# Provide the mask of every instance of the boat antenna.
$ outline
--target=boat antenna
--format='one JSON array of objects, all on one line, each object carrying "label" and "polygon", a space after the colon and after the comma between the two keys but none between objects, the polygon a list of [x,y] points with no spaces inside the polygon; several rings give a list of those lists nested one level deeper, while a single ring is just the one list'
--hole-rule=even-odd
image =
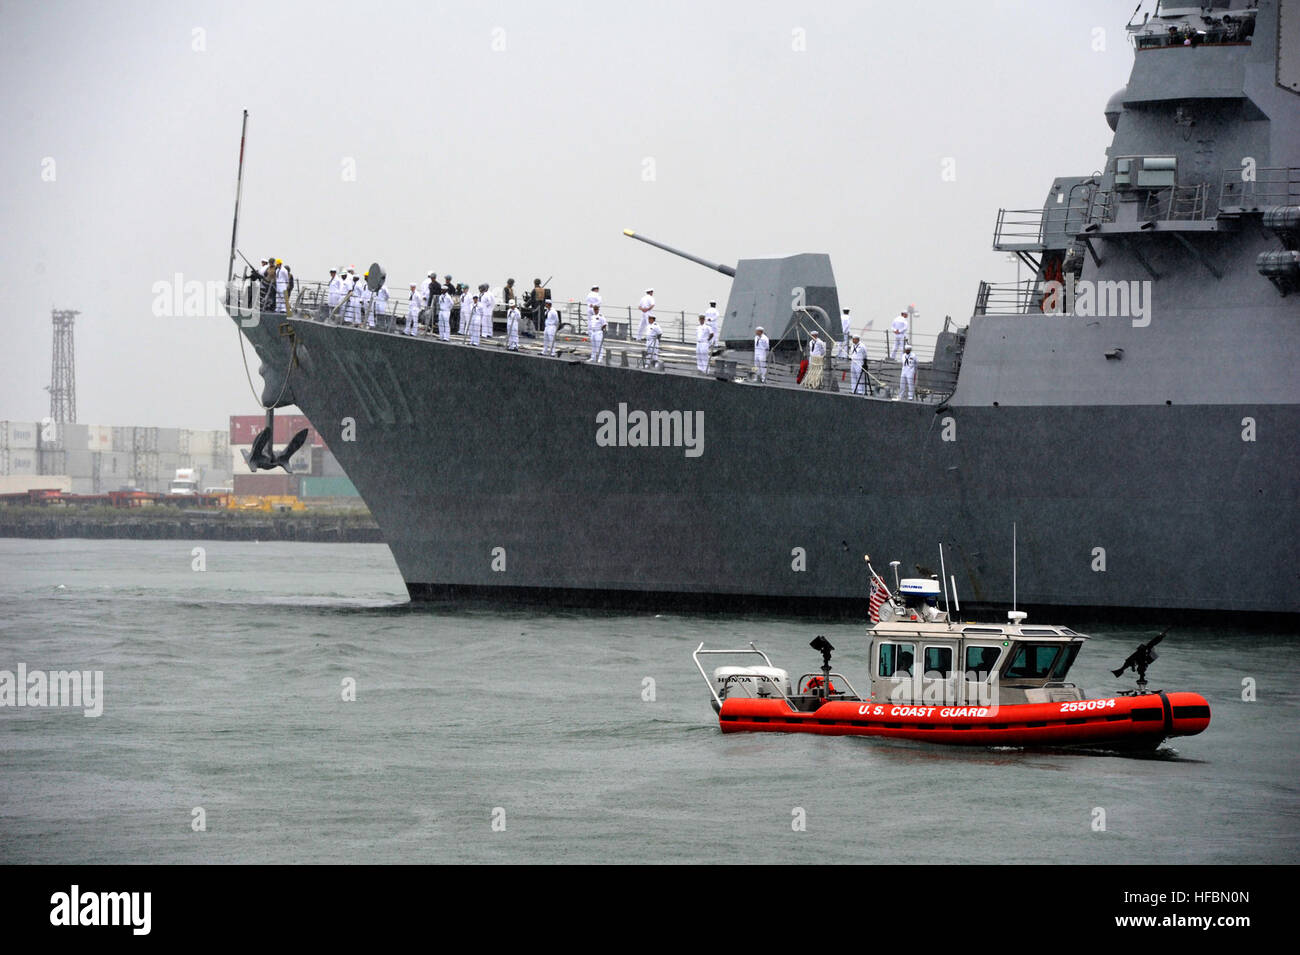
[{"label": "boat antenna", "polygon": [[1016,525],[1013,521],[1013,612],[1017,609],[1016,600],[1017,602],[1017,559],[1016,536]]},{"label": "boat antenna", "polygon": [[236,253],[238,222],[242,195],[242,178],[244,166],[244,156],[248,115],[248,111],[244,109],[243,113],[237,179],[237,186],[232,231],[231,249],[229,259],[228,267],[227,286],[233,279],[234,262]]},{"label": "boat antenna", "polygon": [[951,578],[953,599],[957,613],[960,614],[960,607],[955,579],[955,575],[952,575]]},{"label": "boat antenna", "polygon": [[901,588],[899,581],[899,576],[898,569],[900,565],[899,561],[895,560],[890,562],[890,566],[893,568],[895,577],[895,592],[898,592]]},{"label": "boat antenna", "polygon": [[939,544],[939,551],[941,566],[941,580],[944,588],[945,606],[945,612],[949,617],[950,622],[951,618],[948,596],[948,589],[947,578],[943,554],[942,541]]}]

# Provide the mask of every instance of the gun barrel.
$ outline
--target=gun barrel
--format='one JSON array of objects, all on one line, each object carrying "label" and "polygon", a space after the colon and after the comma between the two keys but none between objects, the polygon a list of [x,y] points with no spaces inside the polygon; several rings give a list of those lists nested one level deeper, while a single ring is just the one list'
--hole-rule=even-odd
[{"label": "gun barrel", "polygon": [[707,260],[675,248],[666,244],[636,233],[632,230],[626,228],[623,234],[701,265],[705,267],[731,277],[735,277],[736,273],[734,268]]}]

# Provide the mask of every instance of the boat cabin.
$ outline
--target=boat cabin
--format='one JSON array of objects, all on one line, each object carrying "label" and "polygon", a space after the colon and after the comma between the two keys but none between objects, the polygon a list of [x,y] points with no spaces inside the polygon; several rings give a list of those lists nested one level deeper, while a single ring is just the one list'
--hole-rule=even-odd
[{"label": "boat cabin", "polygon": [[868,654],[874,700],[923,705],[972,706],[1073,701],[1084,698],[1081,690],[1065,679],[1086,637],[1062,626],[1026,626],[1024,612],[1012,611],[1007,625],[948,622],[885,621],[872,626]]}]

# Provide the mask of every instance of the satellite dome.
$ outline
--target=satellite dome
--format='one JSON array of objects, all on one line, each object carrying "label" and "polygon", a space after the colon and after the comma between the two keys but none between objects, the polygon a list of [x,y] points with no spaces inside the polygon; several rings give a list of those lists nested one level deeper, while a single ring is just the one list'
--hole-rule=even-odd
[{"label": "satellite dome", "polygon": [[1109,99],[1104,109],[1104,114],[1108,124],[1112,131],[1116,131],[1120,113],[1123,111],[1123,100],[1127,90],[1127,85],[1112,95]]}]

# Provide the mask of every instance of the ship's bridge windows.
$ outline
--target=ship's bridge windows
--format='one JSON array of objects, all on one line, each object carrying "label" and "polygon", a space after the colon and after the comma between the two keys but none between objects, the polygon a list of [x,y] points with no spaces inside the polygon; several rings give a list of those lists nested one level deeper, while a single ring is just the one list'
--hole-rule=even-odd
[{"label": "ship's bridge windows", "polygon": [[1054,682],[1064,680],[1068,672],[1079,652],[1083,641],[1072,641],[1067,647],[1051,671],[1050,678]]},{"label": "ship's bridge windows", "polygon": [[915,644],[909,643],[901,643],[883,642],[878,645],[878,677],[887,678],[901,676],[911,676],[915,657]]},{"label": "ship's bridge windows", "polygon": [[984,645],[967,645],[965,652],[965,668],[968,680],[975,682],[984,682],[996,671],[997,664],[1001,655],[1001,650],[998,646]]},{"label": "ship's bridge windows", "polygon": [[1019,633],[1023,636],[1057,636],[1058,632],[1056,630],[1044,628],[1022,628]]},{"label": "ship's bridge windows", "polygon": [[1004,673],[1004,677],[1014,679],[1047,679],[1063,650],[1060,644],[1047,644],[1023,643],[1013,648],[1011,659]]}]

